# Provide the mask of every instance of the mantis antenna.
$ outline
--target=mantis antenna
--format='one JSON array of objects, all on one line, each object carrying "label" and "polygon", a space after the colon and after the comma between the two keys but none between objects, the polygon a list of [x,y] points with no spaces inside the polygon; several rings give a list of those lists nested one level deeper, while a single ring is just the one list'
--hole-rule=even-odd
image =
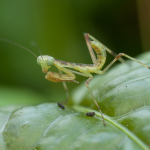
[{"label": "mantis antenna", "polygon": [[32,45],[36,46],[36,47],[38,50],[42,59],[43,59],[42,54],[36,42],[34,41],[33,40]]},{"label": "mantis antenna", "polygon": [[5,42],[10,43],[17,46],[22,48],[34,55],[37,59],[38,58],[33,52],[26,48],[14,42],[4,38],[0,37],[0,40]]}]

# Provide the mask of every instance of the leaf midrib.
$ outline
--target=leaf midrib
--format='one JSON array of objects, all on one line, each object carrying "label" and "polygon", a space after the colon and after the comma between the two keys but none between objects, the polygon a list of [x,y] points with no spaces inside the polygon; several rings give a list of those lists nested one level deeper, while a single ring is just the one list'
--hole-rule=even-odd
[{"label": "leaf midrib", "polygon": [[[105,120],[106,121],[108,122],[123,132],[138,145],[143,149],[145,150],[149,150],[149,149],[145,143],[144,143],[136,136],[126,128],[120,124],[116,121],[112,119],[113,118],[107,116],[103,114],[103,116]],[[101,118],[102,118],[100,113],[94,110],[84,107],[78,106],[79,105],[75,105],[72,107],[78,111],[91,112],[93,112],[94,111],[96,115],[97,116]],[[107,126],[106,127],[107,129]]]}]

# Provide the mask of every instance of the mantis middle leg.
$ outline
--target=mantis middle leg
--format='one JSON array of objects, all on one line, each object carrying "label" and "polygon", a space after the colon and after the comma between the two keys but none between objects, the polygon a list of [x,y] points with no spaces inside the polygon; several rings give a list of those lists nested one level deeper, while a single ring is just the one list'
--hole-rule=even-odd
[{"label": "mantis middle leg", "polygon": [[89,78],[88,79],[85,83],[86,87],[87,87],[89,92],[91,95],[94,102],[98,108],[101,114],[103,121],[104,126],[106,126],[104,118],[101,110],[100,107],[95,99],[95,98],[90,88],[89,89],[89,85],[90,81],[94,78],[93,77],[88,71],[87,73],[84,74],[88,74]]},{"label": "mantis middle leg", "polygon": [[[69,100],[69,92],[66,84],[64,80],[62,83],[64,88],[66,92],[66,101],[62,103],[64,104],[68,102]],[[58,70],[61,75],[63,73],[59,70]],[[58,103],[58,105],[59,105],[59,104]]]}]

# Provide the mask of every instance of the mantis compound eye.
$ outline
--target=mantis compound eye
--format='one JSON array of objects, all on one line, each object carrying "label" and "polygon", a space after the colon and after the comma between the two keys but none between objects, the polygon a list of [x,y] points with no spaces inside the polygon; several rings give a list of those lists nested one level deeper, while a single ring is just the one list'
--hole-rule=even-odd
[{"label": "mantis compound eye", "polygon": [[46,62],[47,65],[50,66],[54,63],[54,58],[53,57],[49,57]]}]

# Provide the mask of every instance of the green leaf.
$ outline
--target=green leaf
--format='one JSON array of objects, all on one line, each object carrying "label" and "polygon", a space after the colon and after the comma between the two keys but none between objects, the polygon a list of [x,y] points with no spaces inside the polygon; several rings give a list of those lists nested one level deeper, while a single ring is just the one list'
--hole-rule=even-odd
[{"label": "green leaf", "polygon": [[[67,109],[62,109],[55,103],[46,103],[34,106],[18,106],[4,107],[0,109],[0,114],[1,118],[0,125],[0,149],[9,150],[52,150],[63,149],[76,150],[74,149],[83,150],[99,149],[106,150],[114,149],[127,150],[134,150],[149,149],[150,141],[150,109],[149,105],[150,99],[150,90],[149,86],[150,78],[150,70],[134,62],[130,62],[126,64],[120,64],[109,70],[105,75],[96,75],[90,84],[90,87],[103,112],[106,123],[106,128],[103,124],[100,113],[94,110],[97,109],[95,105],[84,84],[84,83],[75,90],[72,95],[73,105],[71,106],[65,106]],[[150,61],[150,53],[145,53],[137,59]],[[86,116],[85,112],[95,111],[97,114],[93,117]]]},{"label": "green leaf", "polygon": [[84,149],[88,150],[93,149],[99,149],[100,146],[102,150],[103,149],[141,149],[147,147],[141,141],[130,132],[122,126],[116,122],[106,117],[107,123],[107,127],[104,127],[101,119],[99,113],[94,117],[89,117],[85,115],[85,111],[92,111],[81,107],[77,107],[74,109],[68,107],[64,110],[60,108],[55,104],[46,103],[41,105],[26,107],[14,110],[14,108],[6,108],[1,109],[1,114],[4,119],[3,119],[1,127],[1,148],[12,150],[18,149],[21,150],[28,150],[32,149],[37,150],[63,149]]}]

